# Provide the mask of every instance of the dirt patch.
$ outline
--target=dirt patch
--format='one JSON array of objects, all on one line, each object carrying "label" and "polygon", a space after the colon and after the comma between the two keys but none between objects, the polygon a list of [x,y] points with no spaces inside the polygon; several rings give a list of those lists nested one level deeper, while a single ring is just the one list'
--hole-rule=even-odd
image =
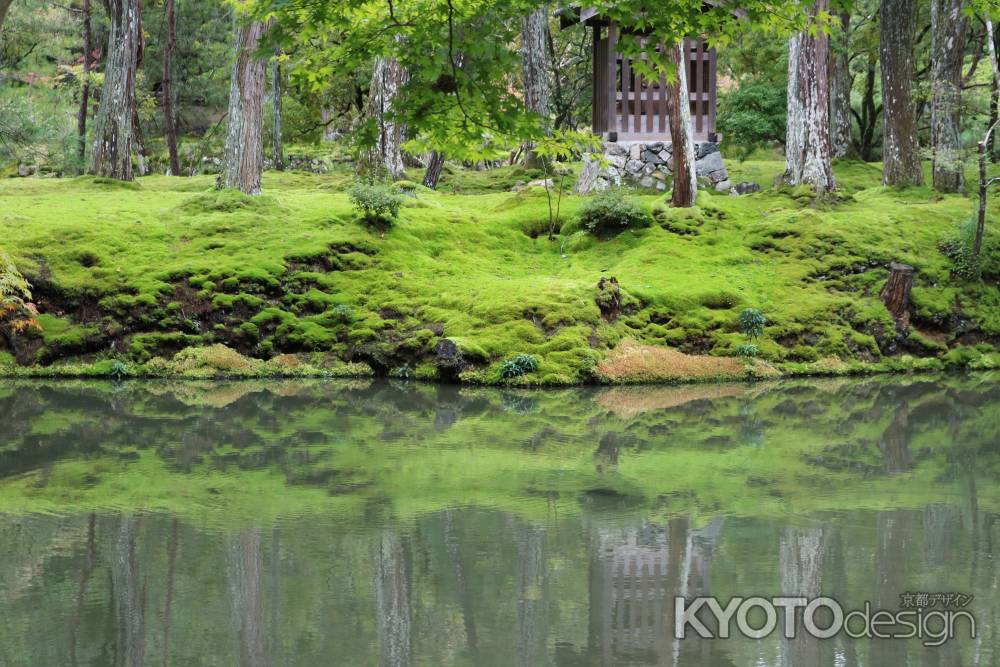
[{"label": "dirt patch", "polygon": [[[597,365],[598,374],[605,379],[618,382],[659,381],[722,378],[733,378],[747,375],[748,368],[743,361],[736,358],[686,354],[675,349],[641,344],[634,341],[624,341],[608,354],[607,358]],[[763,363],[756,362],[754,369],[755,373],[768,370]]]}]

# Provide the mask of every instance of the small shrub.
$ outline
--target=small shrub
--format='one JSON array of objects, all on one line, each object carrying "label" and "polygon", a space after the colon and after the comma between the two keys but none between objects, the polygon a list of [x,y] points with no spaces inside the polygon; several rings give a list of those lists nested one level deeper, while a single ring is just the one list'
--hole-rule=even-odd
[{"label": "small shrub", "polygon": [[628,196],[619,190],[608,190],[598,194],[583,205],[580,215],[580,221],[584,228],[597,236],[612,236],[628,229],[637,229],[649,226],[651,219],[650,215],[643,205],[637,200]]},{"label": "small shrub", "polygon": [[401,201],[398,191],[392,186],[374,183],[357,183],[348,190],[349,197],[355,209],[366,223],[371,224],[391,225],[398,217]]},{"label": "small shrub", "polygon": [[339,304],[330,309],[330,313],[333,318],[343,323],[350,322],[353,318],[354,312],[352,307],[346,304]]},{"label": "small shrub", "polygon": [[40,329],[36,319],[37,311],[31,299],[30,286],[16,267],[8,255],[0,249],[0,326],[7,327],[15,333],[31,328]]},{"label": "small shrub", "polygon": [[532,355],[520,354],[510,359],[504,361],[500,369],[500,376],[504,379],[510,379],[518,377],[534,372],[538,369],[539,365],[537,358]]},{"label": "small shrub", "polygon": [[128,368],[121,360],[114,360],[110,369],[110,376],[119,381],[128,375]]},{"label": "small shrub", "polygon": [[750,359],[759,356],[760,351],[757,345],[753,344],[741,344],[736,348],[736,352],[739,357]]},{"label": "small shrub", "polygon": [[759,338],[763,335],[767,321],[763,314],[760,310],[753,308],[746,308],[740,313],[739,320],[740,329],[742,333],[752,340]]}]

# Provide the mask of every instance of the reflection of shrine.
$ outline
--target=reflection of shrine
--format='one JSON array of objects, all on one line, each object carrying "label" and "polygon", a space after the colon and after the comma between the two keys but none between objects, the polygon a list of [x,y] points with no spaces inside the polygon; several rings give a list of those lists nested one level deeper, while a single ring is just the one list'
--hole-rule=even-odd
[{"label": "reflection of shrine", "polygon": [[645,522],[631,526],[595,528],[592,533],[590,590],[590,649],[605,665],[627,656],[643,662],[653,661],[657,664],[679,664],[683,653],[704,656],[714,653],[709,643],[696,639],[674,641],[674,597],[680,595],[700,595],[709,593],[709,572],[713,550],[722,526],[722,519],[715,520],[701,529],[692,529],[687,519],[674,519],[664,526]]}]

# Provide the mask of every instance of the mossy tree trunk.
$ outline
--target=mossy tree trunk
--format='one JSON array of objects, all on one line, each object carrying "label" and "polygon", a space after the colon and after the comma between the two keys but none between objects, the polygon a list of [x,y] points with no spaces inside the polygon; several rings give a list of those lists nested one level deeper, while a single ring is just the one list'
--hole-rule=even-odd
[{"label": "mossy tree trunk", "polygon": [[883,183],[887,185],[902,186],[922,185],[924,181],[921,166],[915,109],[911,91],[913,76],[913,47],[914,29],[917,13],[916,0],[883,0],[880,9],[880,49],[883,101],[884,136],[883,143]]},{"label": "mossy tree trunk", "polygon": [[134,117],[136,112],[135,79],[142,46],[139,0],[108,0],[108,6],[111,22],[103,87],[96,121],[95,136],[91,154],[91,172],[96,175],[129,181],[134,179],[132,156],[136,146]]},{"label": "mossy tree trunk", "polygon": [[849,11],[842,11],[838,13],[839,24],[831,35],[829,54],[830,102],[830,134],[831,152],[833,157],[845,157],[851,153],[852,132],[851,109],[851,93],[853,81],[849,64],[849,40],[851,15]]},{"label": "mossy tree trunk", "polygon": [[93,53],[93,43],[91,19],[91,0],[83,0],[81,16],[83,45],[83,84],[81,89],[80,104],[77,120],[78,144],[78,173],[83,170],[85,164],[87,124],[89,115],[90,97],[90,75],[94,66]]},{"label": "mossy tree trunk", "polygon": [[937,191],[951,193],[964,190],[964,172],[961,154],[960,125],[960,111],[962,75],[967,25],[963,12],[964,0],[931,0],[931,140],[933,152],[933,185]]},{"label": "mossy tree trunk", "polygon": [[163,53],[162,96],[164,123],[164,134],[169,156],[170,168],[169,175],[180,176],[180,168],[177,144],[176,115],[172,75],[173,69],[173,55],[176,48],[176,9],[175,0],[165,0],[164,10],[166,21],[166,36]]},{"label": "mossy tree trunk", "polygon": [[[550,52],[548,42],[548,23],[549,11],[547,6],[543,6],[522,18],[521,45],[524,86],[524,102],[527,110],[542,117],[543,127],[547,130],[550,107]],[[542,162],[533,151],[533,146],[530,142],[523,145],[525,167],[542,168]]]},{"label": "mossy tree trunk", "polygon": [[392,118],[394,102],[407,79],[406,71],[395,58],[376,57],[375,61],[371,87],[367,105],[367,116],[376,123],[377,137],[376,144],[369,150],[367,168],[372,174],[385,175],[395,180],[404,175],[404,165],[402,155],[402,147],[405,137],[405,128]]},{"label": "mossy tree trunk", "polygon": [[275,60],[271,63],[272,78],[273,135],[273,157],[275,170],[284,171],[284,162],[282,133],[283,129],[282,112],[282,96],[283,92],[281,66],[279,61]]},{"label": "mossy tree trunk", "polygon": [[262,129],[264,93],[267,62],[254,56],[260,40],[267,31],[267,26],[258,20],[236,27],[236,39],[235,60],[231,75],[227,131],[221,183],[225,188],[235,188],[248,195],[260,195],[263,164],[263,146]]},{"label": "mossy tree trunk", "polygon": [[673,187],[671,205],[675,207],[691,207],[695,205],[697,193],[697,182],[696,161],[691,126],[690,101],[687,77],[687,43],[684,41],[669,49],[669,56],[676,69],[675,80],[666,87],[673,159]]},{"label": "mossy tree trunk", "polygon": [[[821,32],[802,31],[789,37],[789,56],[785,182],[793,185],[806,184],[812,186],[816,192],[827,192],[835,187],[831,164],[830,115],[830,79],[829,75],[830,57],[829,38]],[[813,20],[829,9],[828,0],[815,0],[810,12]]]}]

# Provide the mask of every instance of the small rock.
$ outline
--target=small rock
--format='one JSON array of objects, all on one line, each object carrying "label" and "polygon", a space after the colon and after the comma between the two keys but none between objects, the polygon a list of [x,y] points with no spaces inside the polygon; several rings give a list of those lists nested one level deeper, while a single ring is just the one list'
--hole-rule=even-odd
[{"label": "small rock", "polygon": [[671,158],[672,154],[669,150],[665,149],[659,152],[658,156],[662,162],[667,162]]},{"label": "small rock", "polygon": [[658,153],[648,150],[646,150],[643,154],[642,158],[647,164],[658,165],[664,161],[660,157]]},{"label": "small rock", "polygon": [[613,167],[620,170],[625,168],[626,163],[627,159],[624,154],[609,154],[605,157],[610,167]]},{"label": "small rock", "polygon": [[715,185],[715,190],[718,192],[724,192],[728,191],[732,189],[733,185],[728,179],[723,181],[719,182]]},{"label": "small rock", "polygon": [[641,159],[642,151],[642,144],[633,144],[629,150],[629,155],[632,161],[638,161]]},{"label": "small rock", "polygon": [[706,155],[696,161],[697,174],[700,176],[706,176],[714,172],[726,170],[720,152],[715,152]]},{"label": "small rock", "polygon": [[762,191],[758,183],[751,181],[737,183],[733,189],[734,193],[740,195],[744,195]]},{"label": "small rock", "polygon": [[644,188],[651,188],[656,185],[656,181],[650,176],[646,176],[639,181],[639,185]]},{"label": "small rock", "polygon": [[663,181],[658,181],[656,185],[656,189],[660,191],[665,191],[667,186],[665,182]]},{"label": "small rock", "polygon": [[636,159],[630,159],[626,164],[625,168],[628,173],[637,174],[641,172],[645,164],[640,160]]},{"label": "small rock", "polygon": [[628,150],[623,146],[617,143],[608,143],[606,146],[606,151],[607,155],[611,156],[615,156],[626,157],[628,154]]},{"label": "small rock", "polygon": [[728,180],[728,174],[726,170],[722,169],[708,173],[708,178],[714,183],[719,183]]},{"label": "small rock", "polygon": [[661,151],[664,146],[663,142],[654,142],[647,145],[647,150],[653,152],[657,153]]},{"label": "small rock", "polygon": [[711,142],[700,142],[695,145],[696,160],[697,158],[699,160],[711,154],[720,152],[718,144]]}]

